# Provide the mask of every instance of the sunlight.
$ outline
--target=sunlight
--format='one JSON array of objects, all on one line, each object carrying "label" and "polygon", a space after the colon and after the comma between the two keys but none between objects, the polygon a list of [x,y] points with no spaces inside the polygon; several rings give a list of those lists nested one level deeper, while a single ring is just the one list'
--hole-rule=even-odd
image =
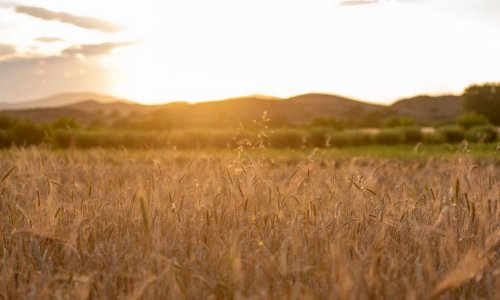
[{"label": "sunlight", "polygon": [[[495,65],[486,62],[492,55],[478,56],[476,60],[485,60],[480,71],[472,60],[462,61],[469,44],[480,45],[490,43],[482,36],[494,33],[492,29],[481,31],[483,27],[466,20],[458,20],[427,8],[408,4],[402,5],[392,1],[352,8],[325,1],[311,3],[300,1],[287,2],[286,9],[280,16],[274,13],[285,8],[285,2],[279,1],[271,3],[257,1],[251,5],[218,0],[214,3],[195,5],[191,3],[155,2],[150,6],[136,9],[138,16],[128,24],[130,36],[136,37],[141,41],[139,45],[118,51],[115,58],[116,64],[111,93],[138,100],[144,103],[155,103],[179,100],[194,101],[211,100],[257,93],[283,97],[315,91],[328,91],[374,102],[387,103],[400,97],[423,93],[460,92],[469,82],[480,81],[497,73]],[[457,59],[466,64],[467,72],[448,72],[457,65]],[[463,33],[478,37],[473,41],[459,38]],[[426,23],[420,22],[422,15],[426,15]],[[434,71],[428,72],[431,64]]]},{"label": "sunlight", "polygon": [[[377,103],[389,103],[399,98],[424,93],[459,93],[471,82],[482,82],[499,78],[500,62],[500,42],[491,38],[500,34],[497,15],[499,5],[490,0],[475,1],[465,0],[463,6],[449,0],[438,1],[381,1],[369,4],[353,1],[348,6],[339,0],[306,1],[302,0],[250,1],[219,0],[209,1],[173,1],[145,0],[139,5],[134,2],[111,0],[97,3],[93,1],[63,2],[52,0],[25,0],[22,5],[42,6],[48,10],[98,18],[120,26],[123,30],[112,34],[83,28],[62,22],[49,21],[23,14],[16,14],[13,8],[0,10],[0,35],[3,44],[15,45],[17,54],[25,58],[64,57],[64,50],[68,48],[109,43],[131,43],[94,56],[85,62],[100,62],[87,68],[101,71],[74,82],[83,89],[97,76],[109,77],[104,88],[95,88],[97,92],[107,93],[149,104],[181,100],[194,102],[257,94],[285,97],[311,92],[333,93]],[[66,91],[67,86],[58,84],[59,73],[55,71],[44,80],[52,84],[45,94]],[[59,42],[42,42],[41,37],[58,38]],[[40,93],[21,91],[18,97]],[[69,64],[63,73],[72,72]],[[27,78],[26,74],[19,73],[19,78]]]}]

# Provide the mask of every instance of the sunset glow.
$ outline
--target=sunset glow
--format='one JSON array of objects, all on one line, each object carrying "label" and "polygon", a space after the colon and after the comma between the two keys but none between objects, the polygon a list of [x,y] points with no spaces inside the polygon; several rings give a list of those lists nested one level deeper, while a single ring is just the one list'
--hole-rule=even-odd
[{"label": "sunset glow", "polygon": [[[157,103],[177,100],[198,101],[259,93],[282,97],[311,92],[333,93],[373,102],[388,103],[402,97],[425,93],[433,94],[459,93],[471,83],[499,81],[500,75],[500,26],[500,3],[494,0],[388,1],[307,1],[303,0],[247,1],[222,0],[208,1],[44,1],[0,1],[0,80],[0,102],[15,102],[67,91],[94,91],[132,99],[144,103]],[[92,19],[77,19],[86,15]]]}]

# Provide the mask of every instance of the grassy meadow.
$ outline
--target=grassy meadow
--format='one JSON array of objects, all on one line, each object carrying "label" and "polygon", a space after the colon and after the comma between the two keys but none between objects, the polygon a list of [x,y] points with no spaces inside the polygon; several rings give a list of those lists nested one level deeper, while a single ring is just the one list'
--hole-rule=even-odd
[{"label": "grassy meadow", "polygon": [[138,151],[96,149],[55,151],[39,148],[8,149],[1,153],[0,168],[0,299],[15,299],[297,299],[494,299],[500,289],[500,160],[494,149],[490,151],[416,154],[411,149],[391,148],[406,155],[386,155],[383,148],[351,153],[349,149],[342,151],[277,151],[189,152],[158,150]]}]

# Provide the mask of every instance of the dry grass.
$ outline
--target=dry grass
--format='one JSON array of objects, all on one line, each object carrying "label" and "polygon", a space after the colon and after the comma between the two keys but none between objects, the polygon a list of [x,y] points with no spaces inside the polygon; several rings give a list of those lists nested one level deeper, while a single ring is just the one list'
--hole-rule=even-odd
[{"label": "dry grass", "polygon": [[34,149],[4,152],[0,164],[0,299],[50,298],[73,299],[151,298],[190,299],[250,298],[259,299],[494,299],[500,289],[500,208],[500,169],[495,159],[474,160],[463,156],[411,160],[351,158],[316,161],[311,157],[299,160],[222,157],[183,158],[164,153],[123,153],[114,156],[103,151],[55,153]]}]

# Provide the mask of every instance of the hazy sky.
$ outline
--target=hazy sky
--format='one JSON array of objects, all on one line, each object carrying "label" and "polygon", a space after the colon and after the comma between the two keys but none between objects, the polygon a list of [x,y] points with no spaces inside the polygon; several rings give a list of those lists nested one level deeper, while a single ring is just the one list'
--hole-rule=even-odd
[{"label": "hazy sky", "polygon": [[58,0],[0,1],[0,102],[24,101],[61,92],[78,91],[92,91],[110,94],[149,103],[177,100],[209,100],[257,93],[283,97],[310,92],[333,93],[373,102],[392,102],[398,98],[420,94],[460,93],[468,84],[500,80],[500,0],[347,0],[146,0],[137,1],[111,0],[62,1]]}]

